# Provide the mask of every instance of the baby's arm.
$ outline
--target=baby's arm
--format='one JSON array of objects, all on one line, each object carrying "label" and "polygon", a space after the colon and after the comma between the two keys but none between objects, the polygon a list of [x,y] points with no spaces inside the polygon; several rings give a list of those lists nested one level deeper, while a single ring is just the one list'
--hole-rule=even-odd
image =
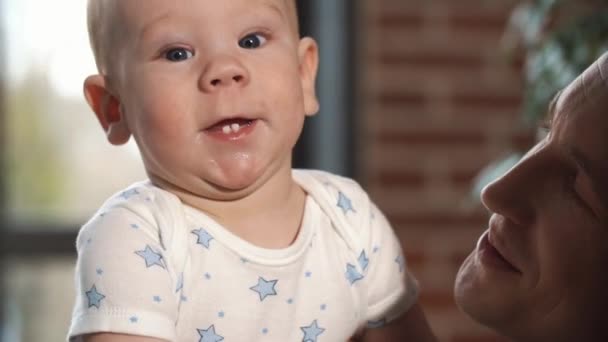
[{"label": "baby's arm", "polygon": [[405,313],[393,321],[382,327],[376,328],[369,328],[365,330],[359,341],[365,342],[407,341],[426,342],[436,342],[437,339],[432,332],[423,312],[417,303]]},{"label": "baby's arm", "polygon": [[368,295],[367,326],[357,341],[369,342],[396,341],[407,341],[426,342],[437,341],[418,302],[418,285],[413,275],[409,272],[400,242],[388,221],[381,211],[372,203],[372,216],[370,228],[369,264],[367,277],[368,285]]},{"label": "baby's arm", "polygon": [[176,292],[180,279],[173,270],[171,260],[171,250],[166,250],[165,245],[160,239],[159,229],[144,209],[137,206],[136,198],[128,205],[113,205],[87,223],[80,232],[77,243],[78,255],[76,270],[77,299],[69,335],[71,341],[115,341],[127,335],[127,341],[155,341],[142,336],[153,336],[160,340],[172,340],[175,335],[175,320],[177,316],[179,292]]}]

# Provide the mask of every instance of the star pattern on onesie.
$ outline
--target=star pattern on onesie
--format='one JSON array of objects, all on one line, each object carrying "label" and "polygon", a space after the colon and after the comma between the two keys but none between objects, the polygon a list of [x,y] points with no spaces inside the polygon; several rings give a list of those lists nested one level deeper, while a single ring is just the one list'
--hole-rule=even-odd
[{"label": "star pattern on onesie", "polygon": [[360,266],[363,271],[367,271],[366,270],[369,264],[369,259],[366,254],[365,251],[366,250],[363,250],[360,255],[358,259],[358,262]]},{"label": "star pattern on onesie", "polygon": [[126,200],[127,200],[132,197],[136,195],[139,195],[139,191],[138,193],[137,189],[129,189],[131,190],[127,190],[121,193],[120,197],[121,197]]},{"label": "star pattern on onesie", "polygon": [[352,205],[352,204],[351,200],[344,194],[345,193],[339,192],[337,206],[342,209],[344,214],[346,215],[349,211],[356,212]]},{"label": "star pattern on onesie", "polygon": [[163,258],[161,254],[156,252],[148,245],[147,244],[145,249],[141,251],[136,251],[135,253],[144,259],[146,263],[146,267],[149,268],[155,265],[157,265],[161,267],[161,268],[165,268]]},{"label": "star pattern on onesie", "polygon": [[350,285],[352,285],[359,280],[363,279],[363,275],[357,270],[356,266],[353,265],[349,263],[347,263],[345,276],[348,281],[349,281]]},{"label": "star pattern on onesie", "polygon": [[261,277],[259,277],[257,285],[250,287],[251,290],[258,293],[261,302],[262,301],[268,296],[271,295],[276,295],[277,293],[275,289],[276,283],[277,285],[278,280],[272,280],[268,281]]},{"label": "star pattern on onesie", "polygon": [[404,271],[405,264],[404,259],[402,255],[398,255],[395,259],[394,261],[398,264],[400,274],[401,273]]},{"label": "star pattern on onesie", "polygon": [[[246,291],[248,284],[250,290],[256,293],[259,299],[259,309],[276,302],[282,305],[290,305],[292,309],[296,303],[311,301],[310,306],[316,312],[313,317],[308,316],[304,321],[300,321],[291,327],[290,336],[302,336],[302,342],[314,342],[330,337],[324,333],[336,328],[322,318],[330,314],[337,305],[334,301],[316,301],[304,295],[289,293],[294,290],[286,285],[292,281],[281,277],[275,277],[258,271],[244,283],[241,283],[239,292],[248,297],[249,303],[256,303],[253,293]],[[381,265],[388,268],[395,273],[405,271],[405,259],[403,254],[393,252],[390,245],[373,244],[363,249],[359,248],[360,254],[349,253],[348,259],[340,262],[338,266],[342,265],[345,278],[349,285],[343,285],[354,288],[363,285],[355,283],[370,277],[370,271]],[[187,280],[183,273],[172,273],[171,287],[168,291],[174,290],[176,294],[184,304],[179,305],[190,305],[195,301],[185,296],[185,288],[193,290],[199,284],[192,285],[194,281],[203,282],[212,286],[222,286],[213,283],[221,284],[225,281],[223,272],[218,272],[212,267],[191,275],[186,272]],[[233,316],[228,308],[218,308],[213,313],[217,322],[210,321],[199,326],[192,326],[188,327],[193,339],[198,335],[200,342],[218,342],[231,338],[230,333],[219,325],[217,333],[213,323],[230,323]],[[145,261],[146,269],[139,264],[141,272],[150,272],[148,269],[158,266],[166,270],[171,270],[168,257],[158,245],[149,245],[144,243],[135,247],[141,250],[131,249],[138,257],[131,256],[133,262],[141,263],[139,256]],[[341,210],[346,217],[351,212],[351,217],[367,215],[367,207],[352,201],[348,194],[354,196],[347,188],[342,189],[334,186],[331,190],[331,201],[332,211],[339,214]],[[190,248],[199,245],[196,250],[205,249],[204,254],[210,256],[224,248],[220,240],[214,243],[215,237],[198,222],[188,226],[189,232],[197,237],[194,244],[192,237],[188,238]],[[102,306],[107,307],[108,303],[104,302],[107,293],[110,300],[114,300],[113,292],[107,292],[100,281],[112,272],[108,269],[98,268],[90,270],[96,273],[97,282],[87,292],[86,288],[80,291],[85,291],[89,309],[93,307],[98,309]],[[303,277],[309,286],[318,286],[315,281],[323,280],[324,273],[313,267],[303,268],[297,276]],[[259,338],[269,338],[281,331],[270,322],[259,322],[265,324],[255,327]],[[151,293],[145,300],[156,305],[169,301],[169,297],[165,297],[164,293],[158,294]],[[134,324],[144,323],[145,317],[136,312],[125,317],[124,321]],[[380,327],[386,324],[386,319],[374,316],[375,320],[366,321],[367,327],[372,328]],[[120,194],[121,198],[128,199],[134,196],[140,196],[144,197],[145,193],[141,193],[136,189],[129,189]],[[378,219],[381,214],[372,210],[369,214],[371,220]],[[240,256],[236,261],[240,264],[248,264],[249,260]],[[339,268],[332,274],[332,277],[341,277]],[[139,225],[133,223],[126,226],[135,229],[140,229]],[[95,285],[99,284],[104,293],[99,292]],[[276,286],[280,280],[283,284],[280,288]],[[275,278],[267,281],[263,276]],[[383,257],[389,258],[384,262],[380,262]],[[297,332],[297,327],[302,331],[301,335]],[[389,261],[392,257],[395,264]],[[359,213],[354,207],[360,208]],[[271,295],[277,298],[267,298]],[[194,336],[194,329],[198,334]],[[257,282],[254,276],[258,276]],[[354,199],[360,198],[355,195]],[[384,252],[386,247],[386,256]]]},{"label": "star pattern on onesie", "polygon": [[181,272],[178,278],[175,292],[177,293],[178,292],[181,290],[183,290],[184,282],[184,274],[185,273]]},{"label": "star pattern on onesie", "polygon": [[100,307],[101,302],[106,296],[102,294],[97,290],[95,285],[93,285],[91,289],[91,290],[85,292],[88,300],[88,307],[90,308],[94,306],[99,309]]},{"label": "star pattern on onesie", "polygon": [[211,240],[215,239],[204,229],[202,228],[192,231],[193,235],[194,234],[198,237],[197,240],[197,244],[201,245],[207,249],[209,249]]},{"label": "star pattern on onesie", "polygon": [[378,328],[379,328],[385,325],[386,323],[386,319],[382,318],[384,319],[375,320],[371,320],[367,322],[366,326],[371,329]]},{"label": "star pattern on onesie", "polygon": [[217,334],[216,334],[214,325],[212,325],[208,328],[203,330],[204,329],[197,329],[198,333],[200,337],[199,342],[217,342],[222,341],[225,339],[223,337]]},{"label": "star pattern on onesie", "polygon": [[302,340],[302,342],[317,342],[317,340],[318,336],[322,334],[325,330],[325,329],[319,326],[316,319],[309,326],[305,326],[300,328],[304,334],[304,336]]}]

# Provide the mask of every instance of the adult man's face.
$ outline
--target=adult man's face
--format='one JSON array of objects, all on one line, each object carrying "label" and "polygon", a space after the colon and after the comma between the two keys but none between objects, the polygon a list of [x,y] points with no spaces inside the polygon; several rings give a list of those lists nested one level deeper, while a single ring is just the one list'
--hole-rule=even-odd
[{"label": "adult man's face", "polygon": [[476,320],[507,336],[524,341],[587,341],[606,340],[603,334],[608,318],[604,308],[608,302],[608,292],[605,288],[608,279],[608,150],[608,54],[600,59],[563,91],[555,103],[549,134],[540,142],[509,172],[485,188],[482,194],[482,202],[493,214],[489,223],[489,228],[481,237],[476,248],[464,262],[457,277],[455,288],[456,301],[460,308]]}]

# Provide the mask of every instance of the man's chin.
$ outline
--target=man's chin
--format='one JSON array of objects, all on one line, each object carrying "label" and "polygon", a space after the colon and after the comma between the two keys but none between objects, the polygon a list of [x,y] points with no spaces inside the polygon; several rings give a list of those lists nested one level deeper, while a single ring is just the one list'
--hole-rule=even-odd
[{"label": "man's chin", "polygon": [[480,267],[482,267],[476,259],[475,250],[467,258],[463,263],[456,277],[454,289],[454,296],[456,304],[461,311],[477,322],[500,333],[505,331],[505,326],[514,321],[514,316],[517,311],[515,288],[509,284],[499,279],[485,273]]}]

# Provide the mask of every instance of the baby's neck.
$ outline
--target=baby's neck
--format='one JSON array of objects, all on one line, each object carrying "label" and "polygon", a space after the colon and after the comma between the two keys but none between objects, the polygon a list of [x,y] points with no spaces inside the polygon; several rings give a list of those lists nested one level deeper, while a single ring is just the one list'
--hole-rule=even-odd
[{"label": "baby's neck", "polygon": [[215,201],[189,196],[179,196],[185,203],[200,210],[218,222],[226,229],[243,239],[259,247],[274,249],[284,248],[292,244],[297,236],[301,224],[305,206],[306,194],[302,188],[294,181],[290,171],[274,177],[247,196],[231,201]]}]

